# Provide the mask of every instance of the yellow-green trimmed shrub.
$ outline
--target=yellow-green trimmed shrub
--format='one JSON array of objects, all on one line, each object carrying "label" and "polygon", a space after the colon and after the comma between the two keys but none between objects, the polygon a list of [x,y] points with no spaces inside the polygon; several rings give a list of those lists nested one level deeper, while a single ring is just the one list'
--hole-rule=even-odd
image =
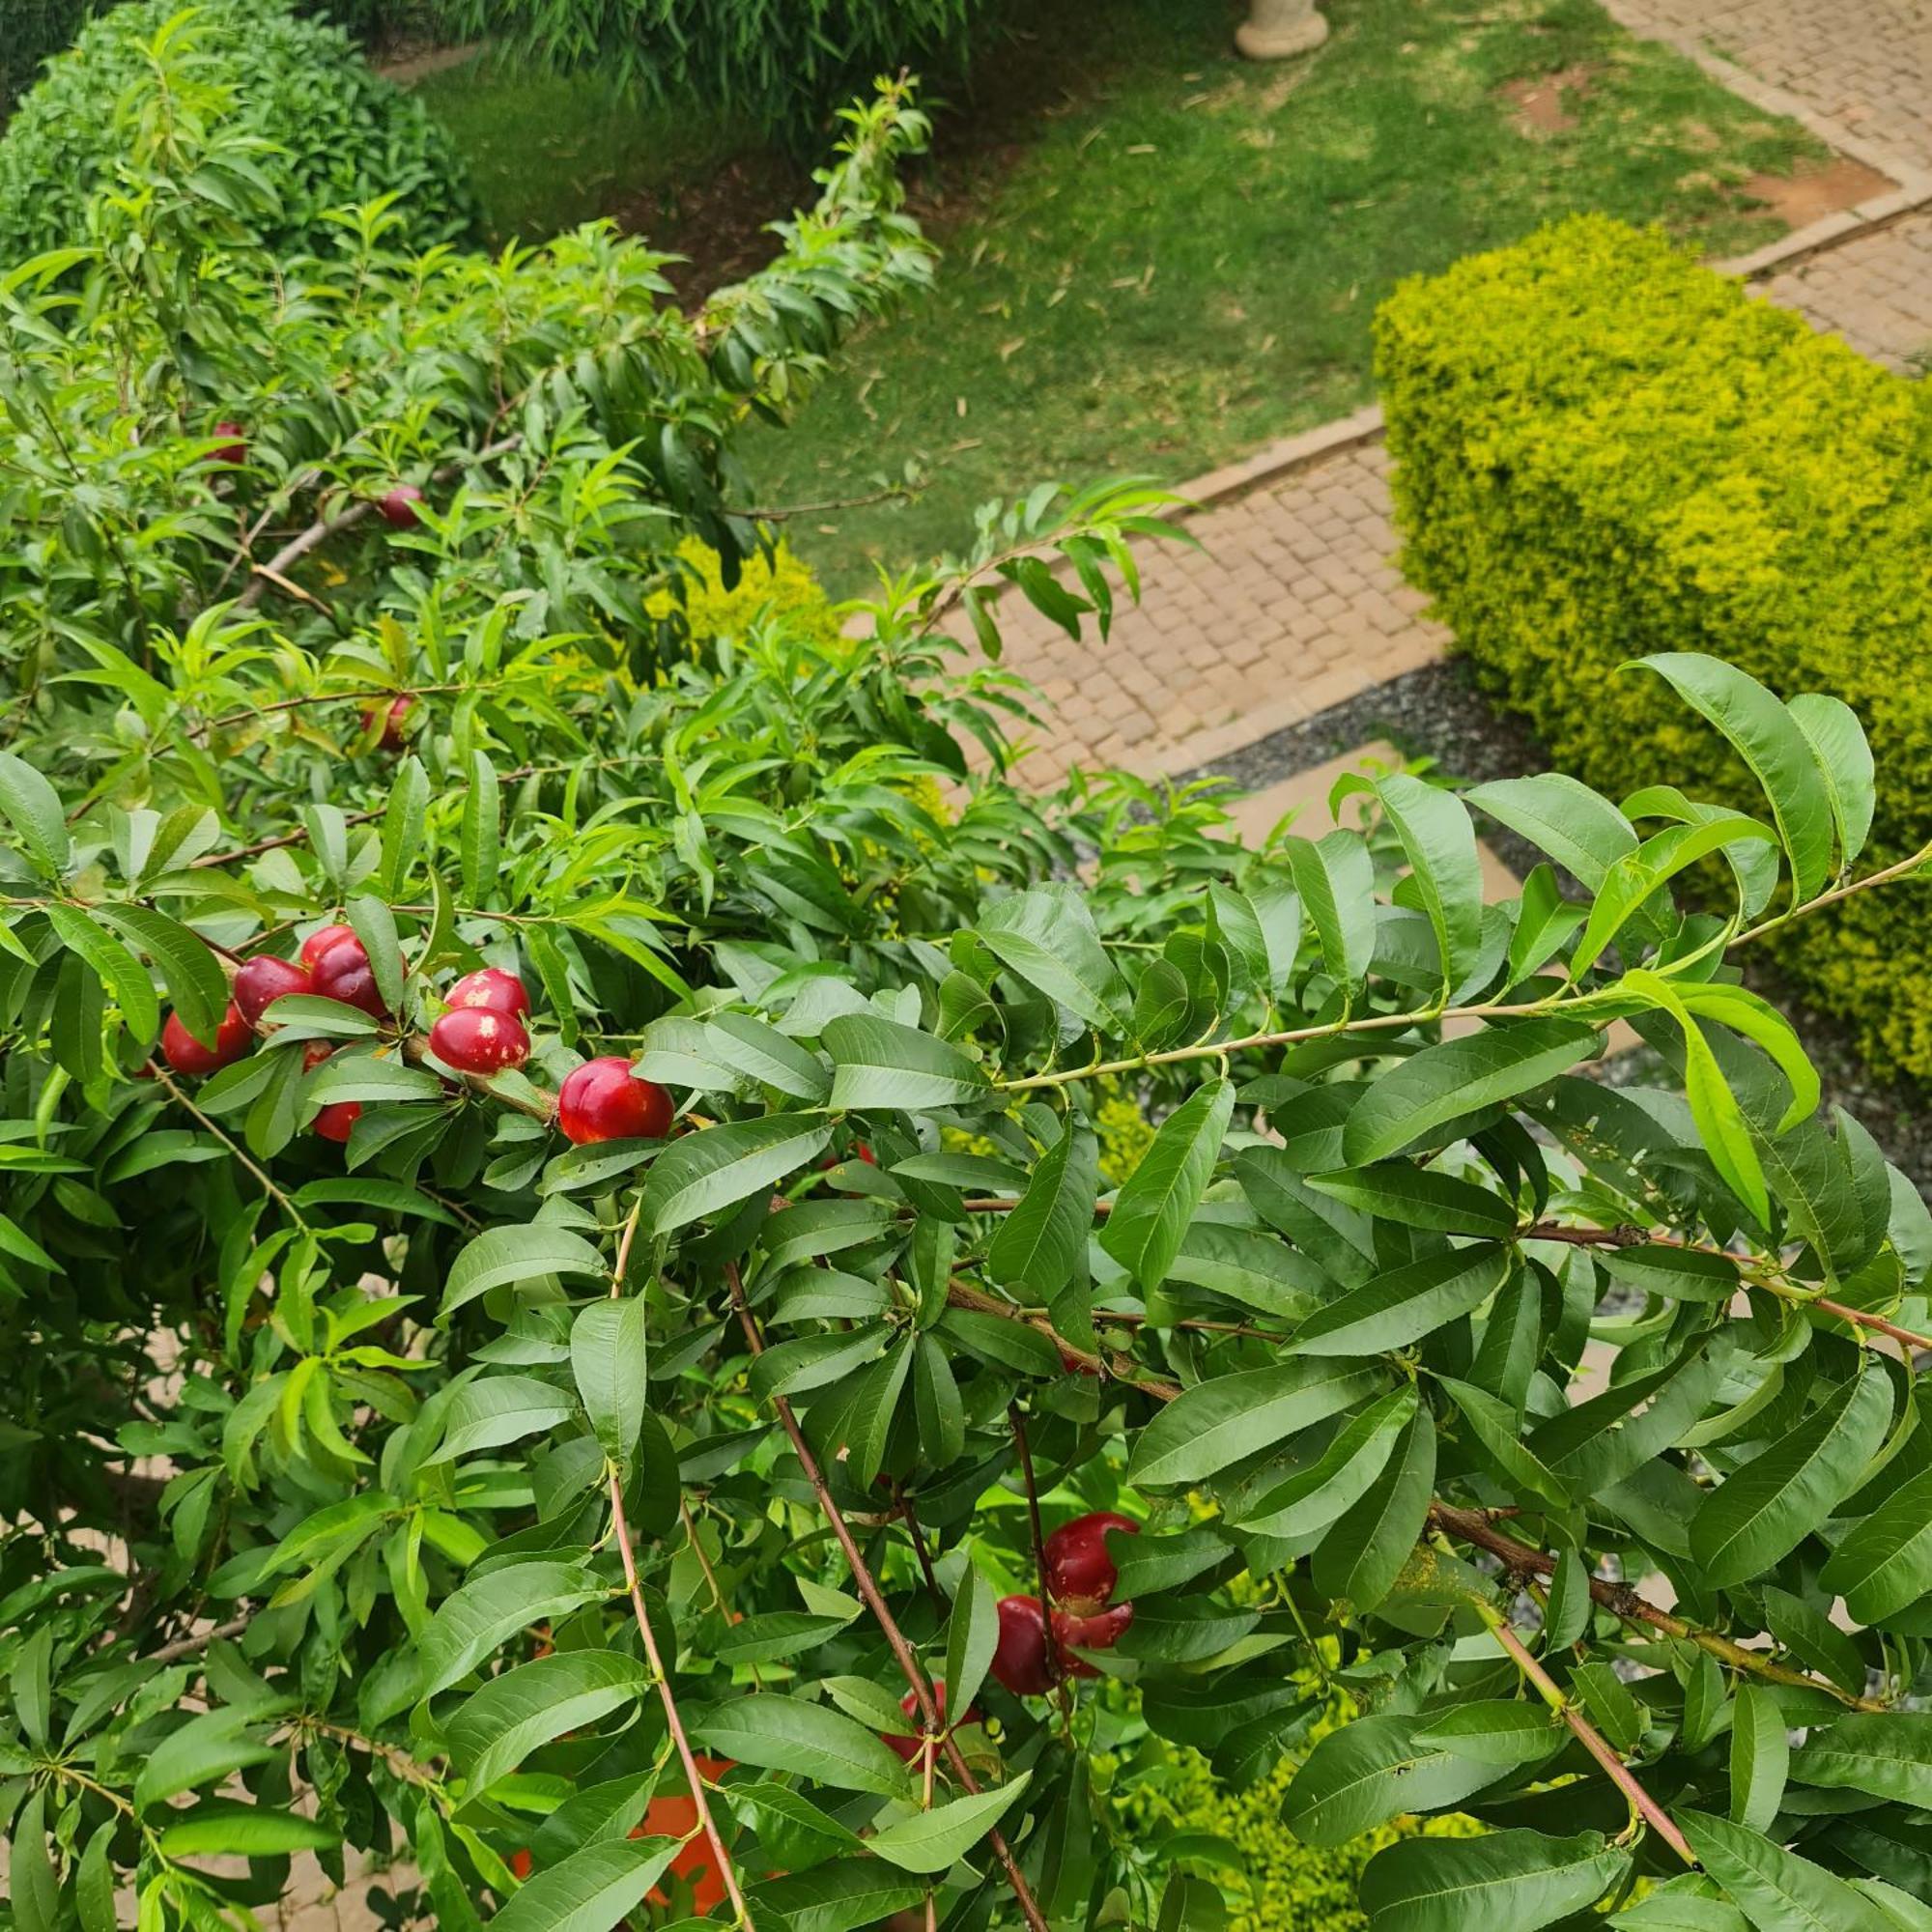
[{"label": "yellow-green trimmed shrub", "polygon": [[[1532,721],[1560,767],[1602,788],[1634,787],[1663,769],[1694,795],[1752,796],[1743,770],[1655,677],[1619,668],[1647,651],[1704,651],[1725,658],[1783,692],[1829,690],[1854,706],[1874,742],[1882,780],[1868,866],[1906,856],[1932,837],[1932,424],[1923,390],[1688,259],[1664,240],[1600,217],[1579,217],[1398,290],[1378,317],[1377,345],[1407,576],[1430,593],[1490,690]],[[1785,958],[1819,999],[1851,1021],[1875,1065],[1932,1078],[1932,1009],[1923,964],[1932,920],[1922,889],[1857,897],[1831,918],[1804,923]]]},{"label": "yellow-green trimmed shrub", "polygon": [[[720,554],[697,538],[688,538],[679,545],[678,555],[688,571],[684,589],[685,612],[694,645],[701,648],[724,637],[743,637],[759,619],[781,620],[786,635],[829,644],[840,634],[837,611],[812,570],[781,542],[768,559],[756,554],[743,564],[736,585],[725,587]],[[668,614],[673,599],[665,592],[649,606],[653,615]]]}]

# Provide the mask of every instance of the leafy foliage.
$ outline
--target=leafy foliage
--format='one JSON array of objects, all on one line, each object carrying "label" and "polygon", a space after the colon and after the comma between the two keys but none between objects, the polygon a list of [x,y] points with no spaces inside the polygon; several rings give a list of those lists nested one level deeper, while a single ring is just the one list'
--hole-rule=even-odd
[{"label": "leafy foliage", "polygon": [[[1658,236],[1585,217],[1406,288],[1380,313],[1377,335],[1408,571],[1435,595],[1492,691],[1530,718],[1563,768],[1607,787],[1634,787],[1655,776],[1655,748],[1726,802],[1750,807],[1753,753],[1702,731],[1656,680],[1624,672],[1634,637],[1660,650],[1714,651],[1774,686],[1828,690],[1870,724],[1883,776],[1868,828],[1871,863],[1904,861],[1932,839],[1924,761],[1927,493],[1925,395],[1794,314],[1752,299],[1739,282],[1704,270]],[[1932,1074],[1932,1007],[1919,967],[1928,929],[1922,892],[1855,901],[1780,942],[1797,974],[1856,1027],[1875,1066],[1922,1078]],[[1822,697],[1795,708],[1778,759],[1813,750],[1829,774],[1860,751],[1837,707]]]},{"label": "leafy foliage", "polygon": [[[175,0],[136,0],[92,21],[24,95],[0,139],[0,265],[89,239],[89,212],[109,188],[140,193],[148,184],[140,164],[124,184],[120,171],[133,116],[150,122],[156,147],[193,141],[197,125],[219,125],[227,135],[219,162],[194,184],[196,192],[253,228],[275,253],[286,256],[353,248],[355,231],[329,218],[332,211],[388,196],[415,247],[469,238],[477,217],[460,156],[421,104],[371,72],[342,29],[294,14],[285,0],[200,0],[189,10]],[[156,45],[168,46],[169,92],[157,97],[150,88]]]},{"label": "leafy foliage", "polygon": [[508,59],[570,68],[593,65],[658,99],[688,99],[743,111],[760,124],[795,132],[815,123],[843,93],[884,71],[956,60],[985,0],[816,0],[809,8],[781,0],[664,0],[643,9],[619,0],[432,0],[444,31],[462,38],[489,38]]},{"label": "leafy foliage", "polygon": [[[1858,758],[1795,755],[1817,706],[1685,653],[1649,669],[1742,740],[1763,784],[1749,812],[1654,787],[1621,805],[1549,775],[1476,794],[1551,852],[1515,899],[1485,906],[1469,807],[1404,774],[1368,781],[1373,829],[1239,846],[1217,792],[1096,776],[1041,801],[1008,781],[1029,695],[1000,665],[1000,582],[1070,629],[1108,624],[1163,498],[1141,485],[1040,489],[832,625],[784,589],[707,634],[687,543],[719,553],[718,593],[768,538],[733,506],[730,432],[751,412],[780,416],[850,324],[927,273],[892,176],[923,122],[888,87],[763,274],[689,318],[660,308],[656,258],[594,231],[500,263],[394,258],[371,211],[350,260],[283,278],[194,184],[222,151],[150,150],[156,193],[99,217],[100,252],[27,265],[6,285],[8,750],[0,753],[0,1288],[12,1315],[0,1421],[0,1787],[18,1925],[106,1927],[125,1889],[147,1928],[238,1924],[281,1894],[294,1852],[394,1861],[396,1920],[604,1932],[626,1918],[843,1932],[908,1911],[955,1927],[1215,1924],[1214,1845],[1120,1827],[1114,1790],[1187,1746],[1236,1794],[1313,1740],[1281,1803],[1296,1837],[1328,1848],[1419,1811],[1490,1829],[1378,1854],[1361,1888],[1377,1926],[1549,1925],[1605,1900],[1624,1923],[1909,1925],[1924,1913],[1926,1454],[1919,1385],[1932,1217],[1853,1120],[1830,1121],[1791,1027],[1735,982],[1734,950],[1848,892],[1869,791]],[[478,1069],[440,1055],[457,978],[515,971],[530,1049]],[[1589,1077],[1618,1018],[1655,1039],[1676,1082],[1633,1092]],[[301,946],[316,975],[248,1020],[237,1001]],[[1679,904],[1686,867],[1720,853],[1735,886],[1721,911]],[[1011,1652],[1007,1604],[1061,1587],[1033,1659]],[[1079,1540],[1098,1594],[1051,1581]],[[594,1058],[631,1106],[609,1138]]]}]

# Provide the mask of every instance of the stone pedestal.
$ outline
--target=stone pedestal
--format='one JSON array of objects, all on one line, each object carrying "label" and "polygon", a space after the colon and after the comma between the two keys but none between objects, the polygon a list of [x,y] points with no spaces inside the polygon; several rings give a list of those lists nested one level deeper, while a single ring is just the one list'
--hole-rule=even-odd
[{"label": "stone pedestal", "polygon": [[1236,45],[1241,54],[1253,60],[1274,60],[1300,54],[1320,45],[1328,36],[1329,26],[1313,0],[1251,0],[1250,18],[1236,30]]}]

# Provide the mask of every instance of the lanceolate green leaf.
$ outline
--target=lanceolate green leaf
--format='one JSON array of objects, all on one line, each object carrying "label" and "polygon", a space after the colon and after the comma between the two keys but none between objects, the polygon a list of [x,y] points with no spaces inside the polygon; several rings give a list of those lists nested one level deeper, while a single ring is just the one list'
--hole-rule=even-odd
[{"label": "lanceolate green leaf", "polygon": [[571,1328],[571,1360],[577,1389],[599,1439],[609,1454],[622,1461],[632,1453],[642,1425],[647,1397],[647,1309],[639,1297],[621,1297],[592,1303],[578,1314]]},{"label": "lanceolate green leaf", "polygon": [[933,1035],[869,1014],[849,1014],[829,1021],[820,1035],[835,1065],[830,1103],[834,1109],[892,1109],[924,1111],[953,1107],[980,1098],[988,1086],[984,1072],[958,1048]]},{"label": "lanceolate green leaf", "polygon": [[806,1114],[776,1114],[711,1126],[680,1137],[656,1157],[643,1186],[641,1226],[655,1237],[671,1234],[695,1221],[712,1216],[767,1189],[821,1153],[831,1139],[831,1126],[822,1117]]},{"label": "lanceolate green leaf", "polygon": [[600,1840],[574,1853],[554,1868],[533,1874],[490,1921],[502,1932],[609,1932],[641,1902],[680,1850],[679,1839],[660,1836]]},{"label": "lanceolate green leaf", "polygon": [[444,1318],[494,1288],[554,1276],[598,1276],[606,1272],[603,1257],[580,1236],[549,1224],[492,1229],[474,1238],[458,1257],[450,1271],[440,1310]]},{"label": "lanceolate green leaf", "polygon": [[1414,1415],[1417,1398],[1412,1384],[1389,1392],[1348,1420],[1316,1463],[1247,1501],[1236,1520],[1241,1528],[1252,1534],[1285,1537],[1300,1536],[1325,1526],[1354,1504],[1378,1479],[1404,1429]]},{"label": "lanceolate green leaf", "polygon": [[698,1714],[690,1726],[695,1737],[721,1753],[745,1763],[794,1774],[836,1788],[891,1796],[903,1795],[907,1782],[903,1764],[874,1734],[838,1711],[774,1691],[735,1699]]},{"label": "lanceolate green leaf", "polygon": [[1422,1050],[1383,1076],[1364,1094],[1349,1117],[1344,1132],[1343,1150],[1350,1163],[1362,1166],[1396,1155],[1446,1123],[1533,1091],[1593,1052],[1598,1039],[1593,1028],[1555,1018],[1539,1018],[1485,1027],[1482,1031]]},{"label": "lanceolate green leaf", "polygon": [[1679,1809],[1674,1816],[1698,1860],[1761,1932],[1782,1932],[1787,1927],[1832,1927],[1834,1932],[1897,1932],[1878,1907],[1844,1880],[1756,1832],[1693,1809]]},{"label": "lanceolate green leaf", "polygon": [[1473,826],[1466,808],[1451,793],[1405,772],[1375,781],[1375,790],[1388,821],[1397,834],[1410,868],[1410,881],[1433,926],[1441,957],[1445,999],[1468,973],[1481,949],[1483,878]]},{"label": "lanceolate green leaf", "polygon": [[1628,1871],[1631,1855],[1594,1832],[1561,1839],[1523,1830],[1506,1830],[1460,1840],[1411,1838],[1388,1847],[1373,1860],[1362,1877],[1361,1895],[1372,1932],[1470,1932],[1479,1925],[1531,1932],[1583,1911]]},{"label": "lanceolate green leaf", "polygon": [[459,1682],[505,1640],[532,1625],[611,1594],[611,1586],[579,1563],[547,1559],[517,1564],[486,1573],[463,1584],[441,1603],[421,1641],[424,1696],[433,1697]]},{"label": "lanceolate green leaf", "polygon": [[1024,1793],[1032,1775],[1022,1771],[1007,1784],[956,1799],[915,1813],[876,1833],[868,1842],[872,1854],[907,1870],[931,1874],[948,1871],[958,1859],[966,1854]]},{"label": "lanceolate green leaf", "polygon": [[452,1753],[475,1792],[483,1792],[519,1766],[527,1753],[566,1732],[587,1727],[634,1703],[648,1690],[650,1679],[641,1662],[615,1651],[556,1652],[488,1680],[451,1718],[444,1729]]},{"label": "lanceolate green leaf", "polygon": [[1871,1714],[1854,1713],[1811,1731],[1789,1764],[1793,1779],[1811,1786],[1857,1791],[1922,1810],[1932,1799],[1932,1713],[1902,1711]]},{"label": "lanceolate green leaf", "polygon": [[1234,1107],[1234,1087],[1223,1079],[1198,1090],[1163,1122],[1152,1144],[1116,1200],[1100,1236],[1101,1246],[1144,1287],[1156,1286],[1164,1278],[1202,1199],[1218,1159]]},{"label": "lanceolate green leaf", "polygon": [[1704,1582],[1720,1587],[1760,1575],[1809,1534],[1861,1481],[1866,1463],[1882,1442],[1892,1412],[1891,1385],[1884,1368],[1870,1357],[1860,1375],[1832,1390],[1811,1415],[1716,1488],[1690,1522],[1690,1548]]},{"label": "lanceolate green leaf", "polygon": [[1786,700],[1786,710],[1804,734],[1826,780],[1839,840],[1839,866],[1848,868],[1863,848],[1875,811],[1875,761],[1863,729],[1855,712],[1840,699],[1821,694],[1803,694]]},{"label": "lanceolate green leaf", "polygon": [[1373,1365],[1309,1357],[1273,1367],[1218,1376],[1185,1391],[1157,1414],[1141,1433],[1129,1465],[1129,1479],[1145,1487],[1162,1487],[1196,1482],[1385,1389],[1385,1375]]},{"label": "lanceolate green leaf", "polygon": [[1932,1591],[1932,1468],[1907,1481],[1868,1516],[1855,1525],[1837,1545],[1818,1579],[1825,1589],[1844,1597],[1847,1610],[1861,1623],[1881,1622]]},{"label": "lanceolate green leaf", "polygon": [[1754,679],[1717,659],[1696,653],[1662,653],[1639,661],[1664,678],[1686,702],[1711,722],[1743,756],[1766,793],[1792,866],[1795,896],[1804,901],[1818,892],[1831,873],[1833,855],[1832,789],[1809,739],[1782,703]]},{"label": "lanceolate green leaf", "polygon": [[1295,1775],[1282,1805],[1282,1821],[1305,1843],[1316,1846],[1341,1846],[1397,1814],[1452,1806],[1496,1777],[1495,1768],[1438,1747],[1424,1747],[1413,1741],[1420,1722],[1412,1717],[1382,1714],[1356,1719],[1322,1738]]},{"label": "lanceolate green leaf", "polygon": [[1511,1250],[1501,1243],[1478,1243],[1463,1249],[1450,1249],[1390,1271],[1321,1308],[1295,1330],[1292,1346],[1298,1353],[1361,1357],[1404,1348],[1481,1306],[1504,1284],[1512,1265]]},{"label": "lanceolate green leaf", "polygon": [[1366,979],[1375,950],[1376,924],[1373,866],[1366,843],[1358,834],[1342,828],[1314,842],[1294,837],[1284,841],[1296,889],[1319,935],[1326,970],[1346,990],[1352,990]]},{"label": "lanceolate green leaf", "polygon": [[1312,1561],[1312,1579],[1319,1592],[1359,1613],[1374,1608],[1388,1595],[1422,1532],[1432,1498],[1436,1463],[1436,1436],[1431,1413],[1425,1406],[1409,1421],[1381,1479],[1325,1532]]},{"label": "lanceolate green leaf", "polygon": [[1119,1028],[1124,1015],[1126,987],[1103,946],[1091,914],[1077,892],[1063,886],[1047,886],[996,901],[981,913],[976,931],[1004,966],[1093,1027],[1111,1032]]},{"label": "lanceolate green leaf", "polygon": [[1017,1208],[1002,1218],[988,1248],[987,1264],[996,1284],[1028,1293],[1032,1298],[1043,1302],[1059,1293],[1070,1276],[1085,1272],[1087,1244],[1092,1232],[1099,1183],[1097,1143],[1092,1132],[1070,1119],[1059,1139],[1043,1154]]}]

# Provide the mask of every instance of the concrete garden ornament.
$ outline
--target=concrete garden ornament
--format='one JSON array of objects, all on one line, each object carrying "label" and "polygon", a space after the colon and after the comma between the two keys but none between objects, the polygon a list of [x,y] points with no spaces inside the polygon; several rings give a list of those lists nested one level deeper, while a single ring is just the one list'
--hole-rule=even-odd
[{"label": "concrete garden ornament", "polygon": [[1237,49],[1249,59],[1265,60],[1287,58],[1318,47],[1328,37],[1329,24],[1312,0],[1251,0],[1250,16],[1236,31]]}]

